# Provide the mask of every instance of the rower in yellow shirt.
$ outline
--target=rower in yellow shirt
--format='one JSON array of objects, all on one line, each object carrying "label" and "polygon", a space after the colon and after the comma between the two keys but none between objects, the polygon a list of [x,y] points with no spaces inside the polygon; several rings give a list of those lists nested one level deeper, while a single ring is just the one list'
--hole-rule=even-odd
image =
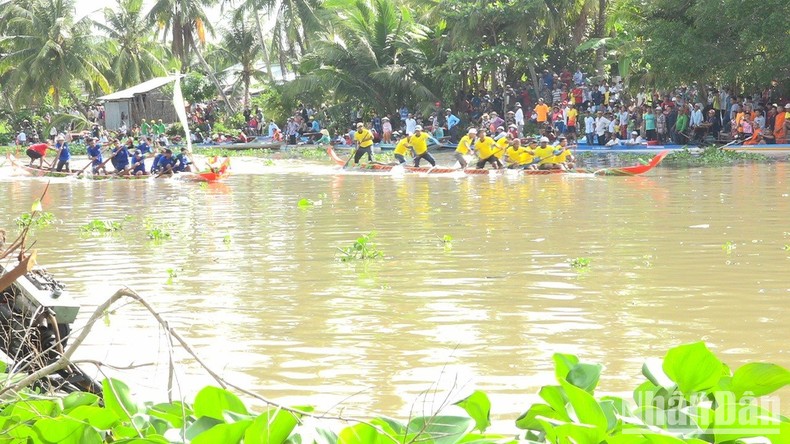
[{"label": "rower in yellow shirt", "polygon": [[429,135],[423,131],[422,126],[418,125],[415,129],[414,133],[411,137],[411,144],[415,154],[414,159],[414,166],[419,168],[420,160],[424,159],[430,163],[432,167],[436,167],[436,162],[432,155],[428,151],[427,144],[428,146]]},{"label": "rower in yellow shirt", "polygon": [[536,150],[535,148],[535,156],[538,161],[538,169],[544,170],[553,169],[557,169],[560,167],[554,162],[555,151],[555,147],[548,145],[549,140],[546,136],[540,138],[540,144]]},{"label": "rower in yellow shirt", "polygon": [[473,146],[477,132],[476,128],[470,128],[467,133],[460,140],[454,153],[454,157],[459,163],[461,168],[463,169],[467,167],[467,162],[464,156],[468,154],[473,150]]},{"label": "rower in yellow shirt", "polygon": [[526,150],[522,148],[520,143],[520,139],[514,138],[511,143],[506,150],[505,157],[506,157],[505,162],[508,166],[508,168],[519,168],[522,164],[522,158],[526,151]]},{"label": "rower in yellow shirt", "polygon": [[557,139],[559,140],[559,144],[556,148],[555,152],[560,151],[559,153],[554,156],[554,163],[558,165],[563,169],[571,169],[575,168],[575,159],[569,148],[567,144],[567,140],[565,136],[561,136]]},{"label": "rower in yellow shirt", "polygon": [[[508,134],[504,134],[504,129],[499,135],[499,136],[496,140],[496,147],[494,151],[494,155],[501,163],[504,156],[512,138],[512,136]],[[499,128],[503,129],[502,127]]]},{"label": "rower in yellow shirt", "polygon": [[497,170],[503,166],[501,164],[494,154],[495,146],[494,140],[490,137],[488,137],[485,129],[481,128],[477,134],[477,138],[475,141],[474,147],[477,152],[479,160],[477,163],[476,168],[481,169],[485,167],[486,163],[491,163]]},{"label": "rower in yellow shirt", "polygon": [[357,148],[354,154],[354,164],[357,166],[363,155],[367,154],[370,163],[373,159],[372,156],[373,136],[371,131],[365,128],[363,123],[359,122],[357,125],[357,129],[355,134],[354,139],[357,144]]},{"label": "rower in yellow shirt", "polygon": [[[406,162],[405,156],[411,147],[411,143],[410,141],[411,137],[408,135],[398,141],[393,152],[396,160],[399,164],[405,164]],[[397,136],[396,132],[393,136]]]}]

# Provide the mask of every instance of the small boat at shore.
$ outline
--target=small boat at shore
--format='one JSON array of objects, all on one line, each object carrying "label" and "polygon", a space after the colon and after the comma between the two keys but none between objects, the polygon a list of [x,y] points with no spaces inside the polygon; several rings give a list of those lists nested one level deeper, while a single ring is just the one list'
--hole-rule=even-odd
[{"label": "small boat at shore", "polygon": [[328,147],[326,151],[332,161],[347,170],[356,171],[387,172],[397,167],[411,173],[439,174],[456,173],[462,173],[468,175],[479,175],[500,174],[506,171],[514,171],[529,175],[574,174],[588,174],[618,176],[632,176],[644,174],[656,167],[669,153],[668,149],[657,154],[646,164],[621,167],[615,167],[596,169],[578,168],[571,170],[532,170],[488,169],[468,168],[464,169],[444,167],[416,167],[405,165],[386,164],[373,162],[356,166],[348,166],[347,161],[339,157],[332,147]]},{"label": "small boat at shore", "polygon": [[192,144],[193,149],[199,150],[202,149],[221,149],[234,151],[249,150],[280,150],[285,145],[284,142],[278,141],[274,141],[271,137],[259,136],[247,142],[234,142],[212,143],[202,143]]}]

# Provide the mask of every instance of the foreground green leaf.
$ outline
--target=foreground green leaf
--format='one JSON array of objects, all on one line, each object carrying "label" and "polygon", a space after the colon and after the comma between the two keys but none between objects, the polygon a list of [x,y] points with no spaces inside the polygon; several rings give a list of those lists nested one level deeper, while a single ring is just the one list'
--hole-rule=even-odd
[{"label": "foreground green leaf", "polygon": [[229,411],[246,415],[249,414],[242,401],[234,394],[224,389],[211,386],[207,386],[200,391],[196,396],[193,408],[194,414],[198,417],[208,417],[224,421],[224,412]]},{"label": "foreground green leaf", "polygon": [[665,374],[677,384],[682,393],[686,396],[715,387],[722,375],[722,363],[707,347],[702,341],[675,347],[669,350],[664,359],[662,368]]},{"label": "foreground green leaf", "polygon": [[490,417],[491,403],[486,393],[478,390],[477,390],[468,397],[454,404],[465,410],[470,417],[475,420],[475,429],[484,432],[490,425]]}]

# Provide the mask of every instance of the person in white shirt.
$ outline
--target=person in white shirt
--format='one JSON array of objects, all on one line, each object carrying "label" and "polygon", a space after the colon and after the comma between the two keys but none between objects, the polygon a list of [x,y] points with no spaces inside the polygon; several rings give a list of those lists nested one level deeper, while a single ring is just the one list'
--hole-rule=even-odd
[{"label": "person in white shirt", "polygon": [[408,116],[405,121],[406,129],[406,134],[409,135],[413,135],[417,126],[417,121],[414,119],[413,114],[409,113]]},{"label": "person in white shirt", "polygon": [[620,111],[617,115],[618,120],[619,119],[621,127],[620,136],[621,137],[625,138],[627,131],[626,127],[630,117],[630,114],[627,107],[623,104]]},{"label": "person in white shirt", "polygon": [[590,110],[588,108],[584,119],[586,140],[585,140],[588,145],[594,144],[595,123],[595,118],[591,114]]},{"label": "person in white shirt", "polygon": [[641,137],[637,131],[633,131],[631,134],[631,138],[626,141],[625,144],[631,146],[636,145],[640,145],[644,142],[643,141]]},{"label": "person in white shirt", "polygon": [[610,147],[618,145],[620,145],[622,142],[617,136],[613,137],[608,141],[606,142],[605,146]]},{"label": "person in white shirt", "polygon": [[275,131],[280,129],[277,124],[273,121],[271,121],[268,127],[268,136],[273,138]]},{"label": "person in white shirt", "polygon": [[26,146],[27,144],[27,136],[23,128],[19,133],[16,139],[16,141],[17,145]]},{"label": "person in white shirt", "polygon": [[597,140],[598,145],[604,145],[606,142],[606,132],[608,131],[611,121],[600,111],[598,111],[598,115],[595,121],[595,129]]},{"label": "person in white shirt", "polygon": [[636,97],[637,99],[637,106],[640,107],[643,105],[647,97],[643,87],[642,90],[638,93]]},{"label": "person in white shirt", "polygon": [[523,133],[525,123],[524,118],[524,114],[522,109],[522,105],[518,102],[516,102],[516,110],[514,114],[514,121],[517,126],[517,130],[520,137]]},{"label": "person in white shirt", "polygon": [[692,129],[698,126],[703,123],[703,114],[701,110],[701,104],[695,104],[692,112],[691,113],[689,125]]}]

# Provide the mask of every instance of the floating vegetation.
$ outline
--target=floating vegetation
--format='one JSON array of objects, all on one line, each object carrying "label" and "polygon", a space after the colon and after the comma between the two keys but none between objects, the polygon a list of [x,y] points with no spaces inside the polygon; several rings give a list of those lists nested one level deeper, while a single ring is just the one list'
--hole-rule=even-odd
[{"label": "floating vegetation", "polygon": [[303,198],[298,201],[297,206],[300,208],[308,208],[313,206],[314,202],[306,198]]},{"label": "floating vegetation", "polygon": [[444,247],[445,250],[449,250],[452,249],[453,236],[446,234],[443,236],[438,238],[439,242],[440,240],[440,245]]},{"label": "floating vegetation", "polygon": [[668,166],[687,167],[715,167],[728,166],[743,163],[755,163],[753,162],[768,163],[772,160],[765,155],[753,153],[744,153],[726,150],[723,150],[717,147],[709,147],[700,152],[693,152],[688,149],[672,152],[664,159],[663,164]]},{"label": "floating vegetation", "polygon": [[171,234],[163,229],[162,227],[153,227],[148,229],[146,234],[149,239],[155,241],[160,241],[167,240],[171,239]]},{"label": "floating vegetation", "polygon": [[80,227],[80,231],[84,233],[94,233],[103,234],[115,232],[122,230],[122,223],[117,221],[103,220],[95,219]]},{"label": "floating vegetation", "polygon": [[736,244],[730,241],[728,241],[721,246],[722,250],[728,255],[732,254],[733,250],[737,248]]},{"label": "floating vegetation", "polygon": [[577,269],[585,269],[589,268],[591,264],[591,260],[590,258],[582,257],[576,257],[578,258],[571,259],[569,262],[571,267]]},{"label": "floating vegetation", "polygon": [[344,248],[338,248],[340,255],[340,260],[344,262],[355,260],[368,260],[383,257],[383,252],[377,249],[376,245],[372,241],[376,234],[375,230],[358,238],[351,246]]},{"label": "floating vegetation", "polygon": [[55,215],[49,212],[37,211],[30,213],[24,213],[14,220],[18,228],[22,229],[29,226],[31,230],[42,229],[47,227],[56,221]]},{"label": "floating vegetation", "polygon": [[223,237],[223,242],[225,245],[229,245],[232,243],[232,239],[231,235],[228,234]]}]

